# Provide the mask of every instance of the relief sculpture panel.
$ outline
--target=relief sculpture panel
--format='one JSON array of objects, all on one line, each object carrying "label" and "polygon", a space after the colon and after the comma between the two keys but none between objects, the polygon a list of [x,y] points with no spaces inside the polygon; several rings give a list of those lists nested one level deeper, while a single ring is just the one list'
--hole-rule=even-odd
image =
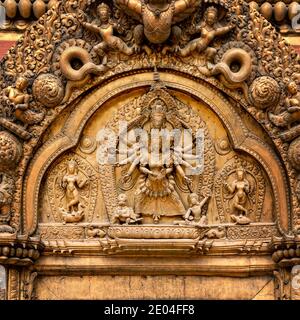
[{"label": "relief sculpture panel", "polygon": [[[94,273],[120,274],[124,271],[160,275],[162,267],[176,266],[174,273],[193,275],[231,276],[268,275],[264,282],[273,274],[276,296],[283,299],[297,294],[290,290],[291,268],[299,259],[300,201],[300,137],[299,57],[285,42],[268,21],[261,16],[254,7],[241,0],[89,0],[58,1],[25,32],[24,36],[0,63],[0,263],[7,266],[7,297],[35,298],[35,283],[49,282],[41,273],[47,270],[57,276],[67,265],[76,283],[79,272]],[[37,286],[39,295],[43,296],[43,288]],[[164,255],[176,260],[161,259]],[[63,260],[72,256],[79,259]],[[178,259],[184,255],[190,259]],[[274,287],[268,284],[266,291]]]},{"label": "relief sculpture panel", "polygon": [[63,160],[54,167],[48,180],[47,191],[47,196],[51,209],[52,217],[53,221],[58,222],[64,221],[65,223],[78,222],[85,218],[85,220],[91,222],[92,220],[96,202],[98,189],[98,183],[95,170],[82,158],[79,155],[71,154],[66,156]]},{"label": "relief sculpture panel", "polygon": [[[159,72],[154,71],[151,87],[135,88],[123,95],[116,96],[97,110],[87,123],[74,150],[63,154],[51,165],[45,178],[44,188],[40,195],[41,210],[39,227],[41,235],[46,240],[59,238],[65,239],[113,239],[189,239],[195,242],[199,239],[219,239],[223,242],[239,238],[269,238],[276,234],[274,222],[274,205],[272,197],[267,197],[267,193],[272,194],[272,185],[263,167],[250,155],[236,151],[231,141],[231,134],[208,104],[203,101],[197,101],[187,94],[168,88],[160,78]],[[239,116],[233,113],[234,118]]]}]

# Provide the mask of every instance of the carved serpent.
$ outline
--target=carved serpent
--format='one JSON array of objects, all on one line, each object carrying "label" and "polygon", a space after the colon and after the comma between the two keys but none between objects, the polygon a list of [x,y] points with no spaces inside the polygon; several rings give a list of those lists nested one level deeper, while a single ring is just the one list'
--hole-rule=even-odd
[{"label": "carved serpent", "polygon": [[[222,58],[220,63],[219,63],[213,68],[212,73],[213,75],[222,74],[229,83],[235,84],[244,82],[248,78],[251,73],[252,69],[252,59],[249,53],[242,49],[238,48],[233,48],[226,51]],[[233,63],[239,65],[239,70],[236,72],[232,71],[232,67]]]},{"label": "carved serpent", "polygon": [[[107,67],[103,65],[97,65],[92,62],[89,52],[87,50],[77,46],[73,46],[66,49],[62,54],[60,58],[60,66],[62,74],[70,81],[80,81],[84,79],[87,75],[92,74],[98,75],[106,71]],[[72,65],[72,61],[78,60],[82,63],[82,67],[77,70]]]}]

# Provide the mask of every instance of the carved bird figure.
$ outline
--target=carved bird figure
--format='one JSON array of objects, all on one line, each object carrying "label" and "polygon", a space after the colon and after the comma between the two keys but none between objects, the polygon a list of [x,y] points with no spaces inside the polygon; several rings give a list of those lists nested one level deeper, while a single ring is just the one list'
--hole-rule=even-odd
[{"label": "carved bird figure", "polygon": [[151,43],[158,44],[162,44],[172,36],[173,42],[176,42],[180,36],[181,32],[180,28],[174,24],[182,21],[195,12],[201,0],[114,0],[116,5],[122,9],[133,18],[142,23],[135,28],[134,36],[137,45],[141,45],[142,40],[145,36]]}]

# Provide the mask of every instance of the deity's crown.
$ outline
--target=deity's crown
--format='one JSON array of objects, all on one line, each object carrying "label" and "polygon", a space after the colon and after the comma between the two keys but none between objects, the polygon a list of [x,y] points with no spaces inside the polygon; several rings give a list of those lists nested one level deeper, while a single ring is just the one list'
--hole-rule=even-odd
[{"label": "deity's crown", "polygon": [[152,109],[152,113],[157,114],[165,114],[167,112],[167,108],[165,102],[159,98],[154,101]]},{"label": "deity's crown", "polygon": [[70,159],[68,163],[68,164],[73,166],[77,166],[77,162],[73,159]]},{"label": "deity's crown", "polygon": [[104,3],[100,3],[102,4],[98,5],[97,9],[99,9],[97,10],[102,12],[105,11],[110,11],[110,7],[106,4]]},{"label": "deity's crown", "polygon": [[243,171],[241,172],[245,173],[245,170],[243,166],[241,165],[239,165],[236,170],[237,171]]},{"label": "deity's crown", "polygon": [[213,12],[214,13],[218,13],[218,9],[214,6],[209,6],[206,11],[206,13]]}]

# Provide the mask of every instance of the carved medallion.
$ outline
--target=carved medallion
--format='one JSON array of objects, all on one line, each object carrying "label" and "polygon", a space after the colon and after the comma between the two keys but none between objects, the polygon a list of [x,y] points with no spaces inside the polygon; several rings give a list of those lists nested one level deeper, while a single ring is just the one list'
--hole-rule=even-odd
[{"label": "carved medallion", "polygon": [[33,86],[33,94],[36,100],[46,107],[50,108],[54,107],[58,105],[62,102],[64,95],[64,88],[60,79],[52,74],[42,74],[34,81]]},{"label": "carved medallion", "polygon": [[14,167],[18,162],[21,156],[22,152],[22,148],[20,142],[11,134],[5,131],[1,131],[0,134],[0,166],[3,167]]},{"label": "carved medallion", "polygon": [[281,92],[280,88],[276,80],[268,76],[263,76],[254,80],[249,90],[249,94],[250,100],[257,108],[261,109],[265,109],[271,107],[275,107],[278,103],[280,98]]},{"label": "carved medallion", "polygon": [[93,153],[96,149],[97,148],[96,141],[94,138],[87,136],[83,136],[80,142],[79,147],[80,151],[84,153],[89,154]]}]

